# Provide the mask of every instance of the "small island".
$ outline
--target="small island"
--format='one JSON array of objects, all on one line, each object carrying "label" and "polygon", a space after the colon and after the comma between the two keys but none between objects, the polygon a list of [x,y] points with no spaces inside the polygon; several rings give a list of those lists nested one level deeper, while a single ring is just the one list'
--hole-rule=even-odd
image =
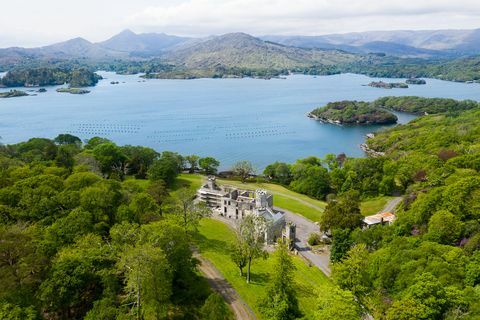
[{"label": "small island", "polygon": [[44,88],[40,88],[37,92],[42,93],[44,93],[48,91]]},{"label": "small island", "polygon": [[30,96],[26,92],[18,90],[11,90],[7,92],[0,93],[0,98],[11,98],[15,97]]},{"label": "small island", "polygon": [[404,89],[409,87],[408,86],[406,83],[389,83],[381,81],[376,82],[374,81],[372,82],[371,82],[367,85],[369,86],[377,88],[390,89],[396,88],[400,88]]},{"label": "small island", "polygon": [[309,117],[323,122],[340,125],[344,124],[353,125],[364,125],[387,124],[395,124],[398,120],[397,116],[390,112],[373,106],[370,103],[358,101],[341,101],[339,102],[332,102],[323,107],[314,110],[308,114]]},{"label": "small island", "polygon": [[419,85],[425,85],[426,83],[426,81],[422,79],[415,78],[411,78],[406,80],[406,84]]},{"label": "small island", "polygon": [[87,94],[91,92],[88,90],[77,88],[60,88],[56,90],[56,91],[60,93],[80,94]]},{"label": "small island", "polygon": [[85,68],[69,68],[47,67],[34,67],[32,68],[19,68],[8,71],[6,75],[0,79],[0,84],[4,87],[38,87],[56,85],[62,85],[67,83],[72,87],[87,87],[96,85],[102,78],[101,76]]}]

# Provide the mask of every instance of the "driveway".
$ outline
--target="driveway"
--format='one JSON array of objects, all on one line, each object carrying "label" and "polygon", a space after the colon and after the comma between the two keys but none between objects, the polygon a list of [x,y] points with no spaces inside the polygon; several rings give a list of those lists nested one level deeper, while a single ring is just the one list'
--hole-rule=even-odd
[{"label": "driveway", "polygon": [[311,251],[307,242],[308,238],[311,233],[320,233],[320,229],[319,226],[310,220],[304,217],[286,210],[282,208],[275,207],[275,209],[285,212],[285,217],[287,222],[293,222],[296,226],[296,240],[295,245],[298,251],[298,253],[311,262],[311,264],[319,268],[325,275],[330,276],[331,270],[329,266],[329,262],[330,252],[327,250],[317,253]]}]

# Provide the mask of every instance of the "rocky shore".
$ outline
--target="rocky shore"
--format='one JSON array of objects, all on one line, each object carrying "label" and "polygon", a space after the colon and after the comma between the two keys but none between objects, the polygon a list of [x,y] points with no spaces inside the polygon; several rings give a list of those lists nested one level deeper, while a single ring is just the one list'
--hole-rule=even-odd
[{"label": "rocky shore", "polygon": [[408,88],[408,84],[404,83],[389,83],[381,81],[376,82],[374,81],[372,82],[371,82],[367,85],[369,86],[377,88],[390,89],[397,88],[401,88],[403,89]]},{"label": "rocky shore", "polygon": [[88,90],[77,88],[60,88],[56,90],[56,91],[60,93],[80,94],[87,94],[91,92]]}]

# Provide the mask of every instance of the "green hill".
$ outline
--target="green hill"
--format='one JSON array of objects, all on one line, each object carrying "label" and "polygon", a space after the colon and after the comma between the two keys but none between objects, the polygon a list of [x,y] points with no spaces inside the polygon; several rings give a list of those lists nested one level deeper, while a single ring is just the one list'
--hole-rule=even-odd
[{"label": "green hill", "polygon": [[168,59],[174,63],[190,69],[212,69],[221,67],[226,68],[272,69],[289,69],[297,67],[309,67],[317,64],[324,65],[330,65],[353,62],[359,58],[356,55],[336,50],[306,49],[285,46],[271,42],[265,41],[243,33],[232,33],[216,37],[185,47],[173,51],[168,55]]}]

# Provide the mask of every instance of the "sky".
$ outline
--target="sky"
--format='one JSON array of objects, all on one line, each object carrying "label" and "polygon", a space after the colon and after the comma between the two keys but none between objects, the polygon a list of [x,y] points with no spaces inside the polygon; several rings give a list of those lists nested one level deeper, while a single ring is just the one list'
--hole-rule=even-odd
[{"label": "sky", "polygon": [[45,45],[77,37],[82,37],[93,42],[102,41],[125,29],[130,29],[135,32],[159,32],[187,36],[206,36],[234,32],[245,32],[254,35],[320,35],[324,34],[379,30],[412,30],[467,29],[480,28],[480,0],[84,0],[80,1],[54,0],[2,0],[2,9],[0,15],[0,47],[18,46],[29,47]]}]

